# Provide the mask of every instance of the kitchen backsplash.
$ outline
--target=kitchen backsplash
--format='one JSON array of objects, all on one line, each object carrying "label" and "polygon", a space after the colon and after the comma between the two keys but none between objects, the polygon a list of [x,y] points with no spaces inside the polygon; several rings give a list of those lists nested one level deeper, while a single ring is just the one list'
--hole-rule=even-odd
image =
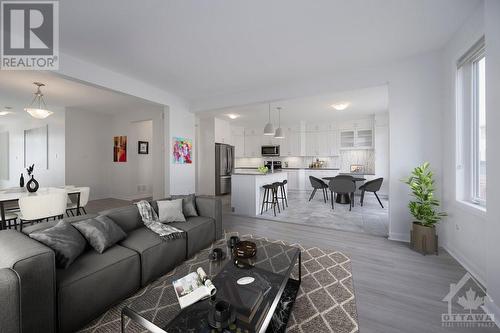
[{"label": "kitchen backsplash", "polygon": [[374,150],[343,150],[340,154],[340,168],[342,172],[350,172],[350,165],[361,165],[364,173],[375,173],[375,157]]},{"label": "kitchen backsplash", "polygon": [[[362,172],[374,173],[375,165],[374,150],[342,150],[340,156],[330,157],[322,157],[319,159],[325,162],[324,167],[329,168],[338,168],[343,172],[350,172],[350,165],[363,165],[364,171]],[[273,159],[282,161],[284,167],[287,161],[288,167],[295,168],[306,168],[317,158],[309,157],[280,157]],[[257,167],[263,165],[265,161],[270,160],[270,158],[237,158],[235,161],[235,168],[248,167]]]}]

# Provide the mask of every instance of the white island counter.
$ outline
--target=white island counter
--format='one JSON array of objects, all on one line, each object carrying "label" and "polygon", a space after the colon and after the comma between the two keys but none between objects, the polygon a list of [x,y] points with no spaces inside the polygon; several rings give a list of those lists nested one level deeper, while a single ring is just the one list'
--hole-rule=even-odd
[{"label": "white island counter", "polygon": [[[260,215],[262,199],[264,192],[263,185],[270,184],[287,180],[287,171],[277,171],[273,173],[262,174],[255,170],[234,172],[232,176],[231,195],[231,205],[234,213],[242,215],[253,216]],[[285,186],[285,191],[287,191],[287,186]],[[279,193],[278,196],[282,196]]]}]

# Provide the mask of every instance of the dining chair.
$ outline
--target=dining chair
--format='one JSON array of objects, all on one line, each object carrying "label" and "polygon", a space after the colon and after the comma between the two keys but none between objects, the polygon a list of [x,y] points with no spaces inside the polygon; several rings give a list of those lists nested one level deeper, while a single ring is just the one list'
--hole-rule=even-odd
[{"label": "dining chair", "polygon": [[63,218],[66,210],[67,200],[67,194],[65,190],[54,190],[48,193],[40,193],[36,195],[30,195],[22,196],[19,200],[20,213],[19,218],[20,229],[22,232],[23,224],[39,222],[46,220],[52,219],[54,220]]},{"label": "dining chair", "polygon": [[90,188],[88,187],[79,187],[80,191],[80,195],[79,198],[80,202],[79,206],[80,210],[79,211],[78,208],[78,203],[75,203],[70,200],[68,195],[68,201],[66,209],[66,215],[67,213],[68,217],[70,212],[72,216],[75,216],[75,211],[77,216],[78,215],[79,215],[81,209],[85,215],[87,213],[85,208],[89,200]]},{"label": "dining chair", "polygon": [[350,212],[352,209],[354,197],[354,193],[356,189],[356,186],[353,180],[348,177],[338,176],[334,178],[329,182],[329,188],[331,192],[331,197],[332,209],[334,209],[334,202],[335,198],[334,193],[340,195],[346,194],[350,196],[349,205]]},{"label": "dining chair", "polygon": [[384,207],[377,193],[380,189],[382,185],[383,181],[383,178],[378,178],[367,182],[359,187],[359,190],[361,190],[361,196],[360,203],[362,207],[363,205],[365,192],[370,192],[374,193],[375,196],[379,203],[382,208],[384,208]]},{"label": "dining chair", "polygon": [[311,194],[309,198],[310,202],[314,197],[317,190],[320,189],[323,191],[324,202],[326,203],[328,199],[327,188],[328,190],[328,185],[322,180],[313,176],[309,176],[310,183],[313,188],[313,192]]}]

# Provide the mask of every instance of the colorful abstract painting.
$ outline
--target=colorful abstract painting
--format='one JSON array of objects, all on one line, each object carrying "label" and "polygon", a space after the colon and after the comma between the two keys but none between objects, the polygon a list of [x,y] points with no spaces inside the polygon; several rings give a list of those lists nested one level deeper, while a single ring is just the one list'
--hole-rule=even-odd
[{"label": "colorful abstract painting", "polygon": [[192,140],[187,138],[173,137],[173,163],[178,164],[192,164]]},{"label": "colorful abstract painting", "polygon": [[127,136],[115,136],[114,138],[113,159],[114,162],[126,162],[127,160]]}]

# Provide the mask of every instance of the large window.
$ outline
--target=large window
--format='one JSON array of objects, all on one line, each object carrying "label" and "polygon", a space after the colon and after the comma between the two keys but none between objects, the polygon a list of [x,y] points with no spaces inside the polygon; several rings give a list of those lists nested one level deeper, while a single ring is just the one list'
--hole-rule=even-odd
[{"label": "large window", "polygon": [[483,37],[458,61],[457,68],[457,183],[457,200],[465,201],[475,205],[486,207],[486,121],[485,98],[486,83],[485,76],[485,65],[486,61],[484,39]]}]

